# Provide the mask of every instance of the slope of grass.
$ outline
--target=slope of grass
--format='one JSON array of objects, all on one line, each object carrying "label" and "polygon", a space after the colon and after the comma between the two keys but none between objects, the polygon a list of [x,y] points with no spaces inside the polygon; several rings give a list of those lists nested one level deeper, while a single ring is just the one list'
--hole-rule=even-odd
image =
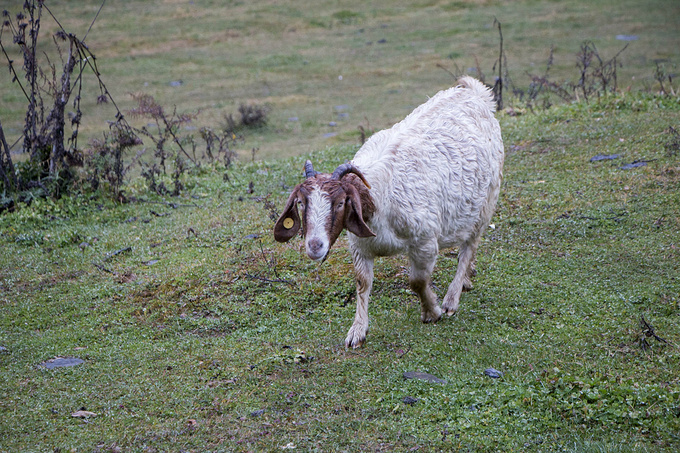
[{"label": "slope of grass", "polygon": [[[344,236],[320,268],[306,258],[299,239],[284,245],[272,241],[273,220],[299,176],[305,157],[241,164],[230,170],[228,183],[218,167],[186,176],[187,193],[181,198],[152,199],[138,181],[128,191],[136,202],[118,206],[73,196],[58,203],[37,200],[31,208],[0,217],[0,451],[276,451],[286,448],[307,451],[678,451],[680,426],[680,271],[680,153],[676,145],[680,108],[677,98],[630,95],[611,96],[598,103],[566,105],[538,115],[500,116],[507,154],[500,208],[481,246],[474,291],[464,294],[459,315],[433,325],[420,324],[417,298],[408,290],[404,257],[378,259],[371,305],[371,331],[364,349],[345,351],[343,342],[354,313],[352,268]],[[353,146],[335,146],[312,154],[316,169],[329,171],[356,152]],[[452,278],[456,262],[455,251],[444,251],[437,264],[434,282],[440,297]],[[82,358],[84,365],[49,370],[39,365],[56,356]],[[406,371],[427,372],[447,381],[446,385],[404,379]],[[84,420],[70,416],[82,408],[98,415]],[[490,366],[504,375],[496,380],[482,374]],[[598,155],[619,154],[618,159],[589,162]],[[647,165],[623,171],[622,165],[645,160]]]},{"label": "slope of grass", "polygon": [[[629,48],[619,57],[618,82],[622,89],[646,90],[659,88],[653,78],[656,60],[665,60],[669,72],[680,62],[679,7],[676,0],[536,1],[398,1],[382,2],[350,1],[170,1],[108,0],[85,41],[95,55],[105,83],[124,112],[136,105],[129,94],[143,92],[154,96],[169,112],[175,105],[180,112],[203,112],[193,127],[220,125],[224,114],[235,113],[240,102],[271,105],[270,126],[251,136],[239,152],[247,157],[253,147],[263,159],[304,154],[330,145],[358,143],[358,125],[379,130],[393,124],[434,93],[455,83],[454,77],[437,65],[456,73],[475,73],[478,66],[493,85],[493,65],[498,56],[499,39],[493,18],[501,22],[510,75],[519,88],[526,89],[530,80],[527,74],[543,75],[552,45],[555,54],[550,76],[558,82],[578,82],[576,56],[583,41],[592,39],[604,60],[611,58],[629,42]],[[14,142],[22,131],[26,104],[8,71],[0,71],[0,118],[9,141]],[[99,137],[116,114],[111,105],[96,105],[99,84],[87,73],[83,94],[83,118],[80,143],[85,146],[89,137]],[[98,0],[62,1],[45,2],[69,33],[84,37],[102,1]],[[41,24],[45,51],[52,48],[51,34],[57,26],[46,14]],[[4,6],[14,15],[21,4]],[[20,55],[12,54],[17,69],[21,68]],[[58,55],[51,51],[51,61],[60,67]],[[620,41],[616,36],[627,36],[636,41]],[[11,43],[11,35],[4,34],[3,43]]]}]

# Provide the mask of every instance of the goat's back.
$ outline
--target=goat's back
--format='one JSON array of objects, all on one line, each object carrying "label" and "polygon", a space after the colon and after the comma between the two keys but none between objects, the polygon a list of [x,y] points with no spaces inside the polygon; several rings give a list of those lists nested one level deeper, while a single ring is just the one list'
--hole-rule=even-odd
[{"label": "goat's back", "polygon": [[463,77],[457,86],[440,92],[416,109],[403,120],[392,127],[373,135],[356,154],[353,162],[364,174],[372,186],[371,195],[376,203],[377,221],[382,223],[381,228],[393,235],[393,240],[437,236],[440,247],[457,245],[480,233],[488,224],[498,198],[504,155],[500,127],[494,116],[495,106],[490,90],[472,77]]}]

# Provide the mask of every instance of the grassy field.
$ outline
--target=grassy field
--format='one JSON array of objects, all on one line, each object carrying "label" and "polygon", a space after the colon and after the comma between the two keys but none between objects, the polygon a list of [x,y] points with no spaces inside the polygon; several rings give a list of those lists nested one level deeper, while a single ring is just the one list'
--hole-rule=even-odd
[{"label": "grassy field", "polygon": [[[225,114],[235,113],[240,103],[256,103],[271,106],[269,127],[243,145],[242,154],[247,158],[255,147],[261,159],[304,154],[330,145],[359,142],[358,126],[377,130],[390,126],[439,90],[451,86],[456,80],[438,65],[454,73],[475,72],[478,65],[488,82],[493,84],[493,62],[498,58],[499,38],[493,18],[501,22],[510,75],[518,87],[527,89],[530,74],[543,75],[552,45],[555,53],[551,76],[558,82],[577,82],[576,56],[583,41],[592,39],[603,59],[609,59],[629,43],[620,58],[619,87],[638,90],[659,89],[653,78],[656,60],[666,60],[669,71],[680,62],[680,6],[676,0],[640,1],[636,0],[502,1],[439,1],[433,0],[376,2],[342,1],[134,1],[108,0],[85,41],[96,57],[104,81],[123,111],[135,107],[130,93],[150,93],[169,110],[175,105],[180,112],[202,111],[193,127],[220,125]],[[26,102],[6,71],[0,71],[0,118],[10,141],[15,141],[22,129]],[[77,2],[50,1],[46,4],[68,31],[84,38],[102,1],[85,0]],[[91,75],[84,80],[82,143],[106,130],[115,113],[111,105],[95,105],[98,84]],[[41,21],[45,50],[53,48],[49,33],[57,30],[54,21],[47,16]],[[16,13],[22,2],[5,2],[2,7]],[[620,41],[617,36],[638,38],[633,41]],[[60,61],[52,52],[52,62]]]},{"label": "grassy field", "polygon": [[[186,195],[168,200],[151,198],[143,185],[132,185],[129,195],[146,200],[119,206],[75,197],[57,203],[46,201],[0,219],[2,250],[0,265],[0,451],[278,451],[285,447],[304,451],[675,451],[680,447],[680,297],[678,233],[680,229],[680,137],[669,128],[680,121],[678,99],[617,95],[600,104],[557,107],[541,115],[500,116],[507,152],[504,183],[498,212],[481,248],[474,291],[464,294],[460,313],[435,325],[420,324],[418,300],[408,288],[404,258],[379,259],[371,306],[372,327],[365,348],[346,351],[343,342],[354,313],[351,262],[343,239],[320,268],[306,258],[299,239],[282,246],[271,238],[272,210],[281,209],[289,188],[298,181],[303,158],[242,164],[229,171],[231,183],[224,183],[220,169],[186,177]],[[328,171],[352,155],[356,147],[340,146],[311,154],[318,169]],[[444,252],[438,262],[433,281],[441,297],[455,270],[455,252]],[[78,357],[86,363],[70,368],[44,369],[42,362],[57,357]],[[407,371],[427,372],[447,381],[446,385],[403,379]],[[98,414],[84,421],[71,416],[81,408]],[[620,154],[618,160],[589,162],[597,154]],[[505,373],[497,381],[482,374],[490,366]],[[637,160],[648,165],[625,170],[620,167]]]},{"label": "grassy field", "polygon": [[[131,204],[76,194],[57,200],[36,200],[31,207],[0,216],[0,452],[452,451],[675,452],[680,448],[680,99],[653,94],[653,59],[679,60],[678,2],[496,1],[446,2],[168,2],[108,2],[86,41],[96,55],[105,80],[124,109],[133,107],[129,92],[146,92],[182,111],[202,110],[195,126],[217,124],[243,101],[271,105],[269,126],[248,132],[239,163],[229,169],[208,164],[183,174],[184,193],[178,198],[152,196],[142,178],[131,180],[125,190]],[[551,43],[555,45],[555,80],[575,79],[575,54],[584,38],[593,40],[602,54],[611,57],[625,44],[616,34],[639,36],[623,54],[619,92],[594,101],[555,106],[548,110],[499,112],[506,152],[503,188],[493,226],[480,247],[474,290],[463,295],[459,314],[434,325],[421,325],[418,300],[408,287],[405,257],[377,259],[368,341],[360,350],[344,350],[344,339],[354,315],[352,267],[344,235],[321,267],[307,259],[300,240],[277,245],[270,232],[291,188],[300,181],[303,161],[311,156],[317,170],[329,171],[356,153],[359,125],[380,130],[403,117],[426,97],[453,83],[449,70],[481,67],[490,76],[499,43],[492,17],[501,20],[511,73],[518,84],[527,72],[543,73]],[[83,37],[99,2],[46,2],[66,28]],[[16,137],[21,128],[22,101],[0,72],[0,120]],[[441,298],[454,273],[456,251],[441,253],[432,279]],[[91,101],[84,125],[86,134],[99,135],[112,111]],[[80,366],[48,369],[43,365],[55,357],[81,358]],[[431,373],[446,384],[404,379],[405,372]],[[483,374],[490,366],[504,373],[498,380]],[[258,147],[260,160],[250,162],[250,148]],[[597,155],[619,155],[613,160],[590,161]]]}]

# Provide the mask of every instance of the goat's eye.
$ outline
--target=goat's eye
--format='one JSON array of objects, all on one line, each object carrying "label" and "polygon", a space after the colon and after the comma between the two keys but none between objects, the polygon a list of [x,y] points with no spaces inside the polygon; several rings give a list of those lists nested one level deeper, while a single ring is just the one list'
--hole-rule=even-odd
[{"label": "goat's eye", "polygon": [[337,210],[341,210],[344,206],[344,201],[341,201],[337,203],[335,209]]}]

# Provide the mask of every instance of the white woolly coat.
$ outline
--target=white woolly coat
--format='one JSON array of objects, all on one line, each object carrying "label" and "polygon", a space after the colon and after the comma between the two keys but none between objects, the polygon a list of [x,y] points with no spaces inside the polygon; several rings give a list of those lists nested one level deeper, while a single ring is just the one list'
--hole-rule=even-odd
[{"label": "white woolly coat", "polygon": [[432,238],[436,238],[438,249],[456,246],[479,237],[490,221],[499,195],[504,154],[499,124],[494,116],[495,105],[489,90],[472,77],[463,77],[456,87],[441,91],[391,128],[373,135],[356,154],[352,162],[363,174],[371,185],[370,193],[375,203],[376,211],[368,224],[377,237],[359,238],[350,234],[350,243],[354,252],[360,251],[363,256],[384,256],[411,251],[422,242],[432,246]]}]

